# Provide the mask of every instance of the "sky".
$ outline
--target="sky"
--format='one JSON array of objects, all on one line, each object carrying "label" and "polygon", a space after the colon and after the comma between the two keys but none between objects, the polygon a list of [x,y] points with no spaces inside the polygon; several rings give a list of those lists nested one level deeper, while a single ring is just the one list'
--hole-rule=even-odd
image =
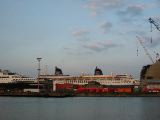
[{"label": "sky", "polygon": [[[101,70],[102,68],[103,74],[109,74],[113,73],[121,74],[125,73],[133,75],[135,78],[139,79],[140,72],[143,66],[152,63],[140,44],[138,42],[137,36],[142,39],[143,43],[155,61],[155,53],[160,52],[160,32],[152,25],[152,31],[148,20],[151,16],[156,22],[160,22],[160,0],[0,0],[0,69],[8,69],[14,72],[31,76],[37,76],[37,71],[38,63],[36,58],[42,58],[41,63],[42,73],[53,74],[55,65],[61,68],[64,74],[75,75],[80,75],[81,73],[90,74],[94,74],[94,70],[97,65]],[[152,36],[152,43],[151,41]]]}]

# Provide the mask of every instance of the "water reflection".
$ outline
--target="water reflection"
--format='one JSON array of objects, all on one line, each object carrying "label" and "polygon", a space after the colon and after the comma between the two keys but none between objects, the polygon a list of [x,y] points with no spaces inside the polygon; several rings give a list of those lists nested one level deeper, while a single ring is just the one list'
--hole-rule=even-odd
[{"label": "water reflection", "polygon": [[90,97],[58,98],[21,98],[1,97],[0,100],[0,111],[1,115],[0,116],[0,120],[22,120],[20,119],[27,120],[118,120],[159,120],[160,116],[159,112],[160,108],[160,98],[154,98],[148,97],[150,98],[132,97]]},{"label": "water reflection", "polygon": [[153,97],[146,99],[148,98],[143,97],[145,98],[141,98],[142,102],[141,103],[142,108],[141,106],[142,110],[141,109],[142,119],[145,120],[159,120],[160,118],[160,111],[159,113],[160,109],[160,98],[153,98],[155,97],[151,98]]}]

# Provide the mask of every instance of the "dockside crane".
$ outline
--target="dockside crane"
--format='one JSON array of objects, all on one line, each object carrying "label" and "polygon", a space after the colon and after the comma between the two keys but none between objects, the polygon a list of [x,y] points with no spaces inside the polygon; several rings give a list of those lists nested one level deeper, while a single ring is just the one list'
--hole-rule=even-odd
[{"label": "dockside crane", "polygon": [[147,49],[143,43],[142,39],[140,37],[136,36],[140,44],[143,48],[147,56],[148,56],[152,63],[154,63],[154,61],[150,54],[149,53]]},{"label": "dockside crane", "polygon": [[[157,20],[151,18],[151,17],[147,20],[150,22],[151,26],[151,33],[152,31],[152,24],[155,26],[158,31],[160,31],[160,24],[159,24],[160,22],[157,17]],[[160,57],[159,53],[154,52],[156,56],[156,61],[160,59]],[[151,38],[151,44],[153,40],[152,39],[152,35]]]},{"label": "dockside crane", "polygon": [[159,23],[151,18],[149,18],[148,21],[150,22],[151,26],[151,33],[152,31],[152,23],[156,28],[156,29],[160,31],[160,27]]}]

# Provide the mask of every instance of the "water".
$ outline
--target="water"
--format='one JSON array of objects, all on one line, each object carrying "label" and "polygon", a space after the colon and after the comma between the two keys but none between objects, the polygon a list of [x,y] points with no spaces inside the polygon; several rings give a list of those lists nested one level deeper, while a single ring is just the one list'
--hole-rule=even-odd
[{"label": "water", "polygon": [[160,120],[160,98],[156,97],[102,97],[88,97],[54,98],[36,98],[14,97],[0,97],[0,120]]}]

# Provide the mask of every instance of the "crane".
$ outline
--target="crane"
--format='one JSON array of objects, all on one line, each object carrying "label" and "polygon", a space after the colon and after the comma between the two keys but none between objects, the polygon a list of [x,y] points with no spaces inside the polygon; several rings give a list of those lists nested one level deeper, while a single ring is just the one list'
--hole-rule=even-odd
[{"label": "crane", "polygon": [[[152,24],[155,26],[158,31],[160,31],[160,25],[158,21],[156,19],[156,21],[150,17],[148,20],[150,22],[151,26],[151,33],[152,31]],[[160,59],[160,57],[159,53],[154,52],[156,55],[156,61]],[[152,35],[151,38],[151,44],[153,40],[152,39]]]},{"label": "crane", "polygon": [[154,61],[150,54],[149,53],[147,49],[144,45],[142,39],[140,37],[136,36],[139,42],[143,48],[147,56],[148,56],[152,63],[154,63]]},{"label": "crane", "polygon": [[151,18],[149,18],[148,21],[150,22],[151,26],[151,33],[152,31],[152,23],[156,28],[156,29],[160,31],[160,25],[157,23],[159,22],[157,22]]}]

